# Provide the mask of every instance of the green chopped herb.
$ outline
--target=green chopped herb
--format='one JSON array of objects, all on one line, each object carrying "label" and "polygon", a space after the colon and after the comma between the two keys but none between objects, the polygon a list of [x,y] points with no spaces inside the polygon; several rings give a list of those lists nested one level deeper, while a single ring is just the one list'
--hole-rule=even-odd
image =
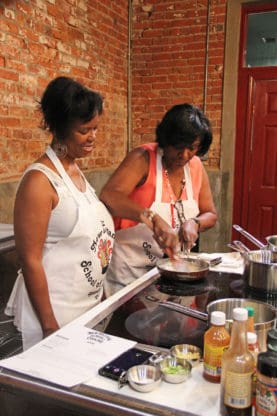
[{"label": "green chopped herb", "polygon": [[171,366],[165,367],[161,370],[166,374],[181,374],[186,373],[186,369],[180,365],[176,365],[178,366]]}]

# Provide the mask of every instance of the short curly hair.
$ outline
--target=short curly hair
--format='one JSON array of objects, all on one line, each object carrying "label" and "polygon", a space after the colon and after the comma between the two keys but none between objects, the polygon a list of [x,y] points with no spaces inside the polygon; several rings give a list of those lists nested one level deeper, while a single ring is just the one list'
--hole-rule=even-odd
[{"label": "short curly hair", "polygon": [[91,120],[97,114],[102,114],[103,108],[103,98],[97,93],[87,88],[78,82],[68,77],[61,76],[54,79],[49,83],[44,92],[39,103],[39,107],[43,118],[41,127],[48,130],[59,140],[64,140],[68,135],[75,124],[79,121],[85,123]]},{"label": "short curly hair", "polygon": [[196,107],[190,104],[185,103],[176,105],[167,111],[162,120],[156,127],[156,140],[158,143],[159,147],[164,148],[168,146],[179,147],[189,147],[197,139],[201,140],[197,153],[198,156],[202,156],[207,153],[212,142],[213,137],[211,124],[209,120],[198,107]]}]

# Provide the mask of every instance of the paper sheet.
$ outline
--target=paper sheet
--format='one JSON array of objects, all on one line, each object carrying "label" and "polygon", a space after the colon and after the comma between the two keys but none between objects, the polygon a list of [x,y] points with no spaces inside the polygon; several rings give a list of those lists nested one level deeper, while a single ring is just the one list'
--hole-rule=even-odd
[{"label": "paper sheet", "polygon": [[0,361],[0,366],[12,370],[50,382],[69,388],[86,381],[97,374],[99,368],[106,363],[136,344],[135,342],[118,337],[113,336],[82,326],[69,326],[55,333],[34,346],[27,351],[10,358]]}]

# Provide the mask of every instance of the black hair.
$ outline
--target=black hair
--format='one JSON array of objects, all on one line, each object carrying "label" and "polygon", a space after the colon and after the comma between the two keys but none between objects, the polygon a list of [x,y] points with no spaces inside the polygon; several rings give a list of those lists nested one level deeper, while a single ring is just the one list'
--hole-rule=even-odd
[{"label": "black hair", "polygon": [[162,120],[156,127],[156,140],[158,143],[159,147],[164,148],[168,146],[181,147],[188,147],[197,139],[201,140],[197,154],[199,156],[203,156],[208,150],[212,142],[212,128],[209,120],[200,109],[190,104],[185,103],[176,105],[167,111]]},{"label": "black hair", "polygon": [[87,88],[78,82],[68,77],[60,76],[51,81],[46,88],[39,103],[39,108],[42,113],[43,118],[42,123],[42,128],[47,129],[52,133],[55,138],[62,141],[67,137],[76,122],[81,122],[85,123],[89,121],[98,114],[101,115],[103,110],[103,98],[97,93]]}]

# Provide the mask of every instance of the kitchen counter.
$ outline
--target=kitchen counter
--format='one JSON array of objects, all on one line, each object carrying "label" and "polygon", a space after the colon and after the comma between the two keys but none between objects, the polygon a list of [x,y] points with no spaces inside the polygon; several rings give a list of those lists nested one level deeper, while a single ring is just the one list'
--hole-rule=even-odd
[{"label": "kitchen counter", "polygon": [[[0,369],[0,406],[6,411],[5,416],[21,416],[26,415],[30,416],[38,414],[56,416],[95,415],[139,415],[144,416],[149,415],[218,416],[219,385],[207,382],[202,376],[202,363],[193,369],[191,378],[180,384],[171,384],[164,382],[155,390],[149,393],[140,393],[131,389],[128,385],[119,390],[116,382],[105,378],[95,373],[85,382],[71,388],[67,388],[4,368]],[[160,319],[160,314],[156,315],[157,303],[161,297],[179,302],[188,301],[203,310],[210,301],[217,298],[230,297],[245,297],[245,286],[242,276],[238,274],[210,272],[204,282],[188,285],[189,293],[183,293],[178,286],[178,294],[167,287],[161,287],[160,275],[155,267],[139,279],[106,300],[67,326],[95,328],[104,319],[114,313],[104,333],[111,334],[145,344],[149,344],[148,334],[144,339],[144,333],[138,334],[138,327],[133,326],[132,322],[142,322],[145,330],[145,325],[140,314],[147,310],[153,319],[151,344],[146,347],[154,350],[169,347],[168,334],[172,337],[171,342],[176,343],[179,338],[174,338],[174,333],[182,336],[183,325],[189,324],[189,333],[193,333],[200,345],[203,341],[203,334],[207,327],[205,323],[195,324],[195,318],[187,318],[177,314],[183,319],[177,319],[178,331],[163,332],[164,326]],[[166,311],[167,323],[174,323],[176,329],[176,312]],[[57,332],[62,335],[66,327]],[[12,406],[17,404],[16,413]],[[126,324],[128,318],[131,325]],[[130,318],[133,314],[137,319]],[[70,371],[70,361],[68,365]]]},{"label": "kitchen counter", "polygon": [[[64,416],[67,411],[77,415],[91,415],[93,410],[93,415],[103,414],[108,415],[131,415],[142,416],[153,415],[168,416],[172,415],[179,416],[190,416],[194,415],[213,416],[218,416],[220,385],[206,382],[202,376],[202,363],[193,368],[191,378],[181,384],[170,384],[163,381],[157,389],[149,393],[141,393],[133,390],[127,385],[120,389],[115,381],[99,376],[86,383],[68,390],[54,385],[29,378],[7,371],[0,373],[0,386],[8,392],[32,401],[34,409],[36,401],[41,404],[46,403],[48,407],[55,405],[55,409],[62,407]],[[55,412],[50,414],[54,416]]]}]

